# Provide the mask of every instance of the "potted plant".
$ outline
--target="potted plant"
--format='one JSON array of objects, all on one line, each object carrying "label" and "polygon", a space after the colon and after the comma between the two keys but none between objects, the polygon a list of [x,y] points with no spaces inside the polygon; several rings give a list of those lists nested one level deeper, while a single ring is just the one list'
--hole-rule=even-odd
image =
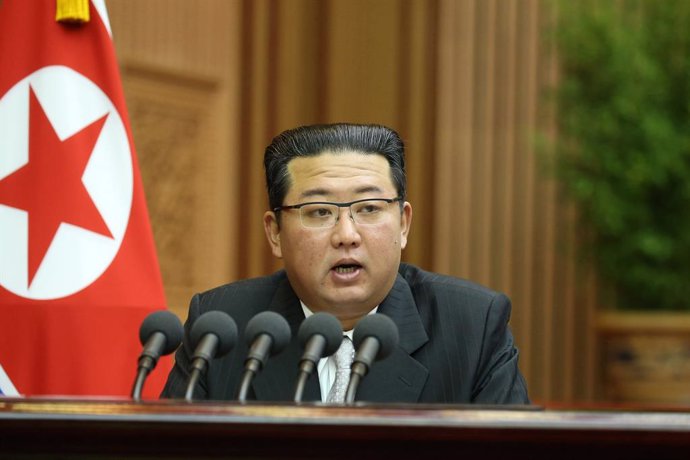
[{"label": "potted plant", "polygon": [[[621,378],[633,377],[642,387],[630,390],[621,399],[690,402],[690,364],[681,364],[680,358],[690,358],[690,321],[686,316],[690,308],[690,1],[625,0],[621,1],[556,1],[552,33],[560,72],[555,92],[557,135],[554,144],[555,171],[567,194],[576,203],[587,261],[596,269],[601,288],[602,314],[600,324],[602,350],[613,361],[605,365],[608,383],[619,387]],[[684,389],[679,396],[670,396],[671,387],[654,381],[666,373]],[[640,326],[646,330],[641,338],[629,339],[625,327]],[[648,382],[652,397],[638,394]],[[665,365],[651,364],[657,354],[666,360]],[[661,351],[659,343],[671,343],[672,351]],[[682,326],[670,339],[666,333],[676,326]],[[634,318],[621,318],[620,311]],[[686,313],[669,317],[670,312]],[[619,397],[609,391],[608,397]]]}]

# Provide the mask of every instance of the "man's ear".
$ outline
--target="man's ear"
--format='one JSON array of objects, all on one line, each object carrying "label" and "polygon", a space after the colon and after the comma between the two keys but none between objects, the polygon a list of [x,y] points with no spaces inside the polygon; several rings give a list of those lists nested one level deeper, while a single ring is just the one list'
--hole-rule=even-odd
[{"label": "man's ear", "polygon": [[407,239],[410,231],[412,219],[412,205],[408,202],[404,202],[401,218],[401,224],[400,245],[401,249],[405,248],[407,243]]},{"label": "man's ear", "polygon": [[276,215],[273,211],[267,211],[264,215],[263,221],[265,233],[273,255],[278,258],[282,258],[282,251],[280,241],[280,229]]}]

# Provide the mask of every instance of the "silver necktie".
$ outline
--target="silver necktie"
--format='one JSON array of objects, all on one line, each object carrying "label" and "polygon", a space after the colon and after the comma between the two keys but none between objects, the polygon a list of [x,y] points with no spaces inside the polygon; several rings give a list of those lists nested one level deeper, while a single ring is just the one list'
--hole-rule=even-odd
[{"label": "silver necktie", "polygon": [[344,402],[347,388],[349,382],[352,362],[354,358],[354,347],[352,341],[346,336],[344,336],[341,345],[334,355],[335,362],[337,367],[335,380],[327,397],[327,402]]}]

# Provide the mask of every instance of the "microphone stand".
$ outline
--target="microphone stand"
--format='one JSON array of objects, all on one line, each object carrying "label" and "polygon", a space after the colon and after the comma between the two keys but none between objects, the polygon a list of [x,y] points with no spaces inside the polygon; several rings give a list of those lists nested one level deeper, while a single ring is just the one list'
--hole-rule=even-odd
[{"label": "microphone stand", "polygon": [[186,390],[185,397],[186,402],[192,402],[193,398],[193,391],[200,377],[203,370],[205,370],[208,365],[208,361],[210,361],[216,353],[216,350],[219,344],[219,337],[213,333],[207,333],[202,339],[197,346],[192,363],[192,369]]},{"label": "microphone stand", "polygon": [[246,368],[241,381],[240,387],[238,393],[238,402],[246,402],[247,394],[252,380],[255,374],[260,370],[261,366],[260,362],[255,359],[249,359],[246,364]]},{"label": "microphone stand", "polygon": [[354,404],[355,395],[360,381],[368,372],[369,366],[378,354],[380,347],[380,343],[378,339],[371,337],[366,337],[361,344],[351,368],[351,373],[346,392],[344,402],[349,405]]},{"label": "microphone stand", "polygon": [[143,388],[144,383],[146,378],[148,374],[148,370],[146,368],[140,367],[137,373],[136,379],[132,389],[131,396],[135,402],[139,402],[141,399],[141,395]]},{"label": "microphone stand", "polygon": [[313,372],[317,361],[321,358],[323,351],[327,344],[326,339],[324,336],[317,334],[311,338],[307,344],[306,350],[302,360],[300,363],[300,372],[296,384],[294,396],[294,402],[297,403],[301,402],[306,383],[309,377]]},{"label": "microphone stand", "polygon": [[296,385],[294,396],[294,403],[301,403],[303,394],[307,380],[310,375],[307,371],[301,370],[297,380]]},{"label": "microphone stand", "polygon": [[193,391],[199,379],[201,374],[201,370],[195,366],[192,371],[188,384],[185,395],[185,400],[191,403],[193,400]]},{"label": "microphone stand", "polygon": [[346,394],[344,400],[345,404],[350,405],[354,404],[357,388],[363,375],[362,375],[354,369],[355,365],[361,363],[356,363],[353,366],[349,382],[347,387]]},{"label": "microphone stand", "polygon": [[165,347],[166,341],[166,335],[156,331],[149,339],[146,343],[139,360],[138,370],[132,390],[131,396],[135,402],[139,402],[141,399],[141,395],[145,381],[148,375],[154,368],[156,366],[160,351]]},{"label": "microphone stand", "polygon": [[245,369],[238,392],[238,402],[245,402],[250,385],[253,378],[261,369],[263,364],[271,350],[273,344],[273,340],[271,336],[267,334],[260,334],[254,341],[249,349],[248,356],[245,362]]}]

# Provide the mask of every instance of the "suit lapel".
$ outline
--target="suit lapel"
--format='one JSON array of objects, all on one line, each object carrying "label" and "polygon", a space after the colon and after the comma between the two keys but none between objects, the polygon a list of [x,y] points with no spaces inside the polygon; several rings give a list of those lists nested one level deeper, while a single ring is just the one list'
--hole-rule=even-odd
[{"label": "suit lapel", "polygon": [[409,355],[417,350],[429,340],[420,318],[412,293],[408,284],[401,275],[398,275],[392,290],[379,307],[378,312],[389,316],[398,326],[400,338],[399,345],[389,357],[374,364],[358,389],[356,400],[361,401],[390,402],[417,402],[428,376],[428,369]]},{"label": "suit lapel", "polygon": [[[294,396],[294,392],[299,370],[299,364],[302,354],[302,350],[297,337],[299,327],[304,319],[304,314],[297,297],[286,278],[283,277],[267,310],[278,312],[285,318],[290,326],[292,337],[287,347],[279,354],[269,358],[264,368],[253,380],[252,386],[257,400],[262,401],[291,401]],[[316,370],[308,380],[305,386],[303,397],[303,401],[320,400],[320,389]]]},{"label": "suit lapel", "polygon": [[[360,401],[385,402],[417,402],[428,377],[428,369],[410,356],[429,340],[418,313],[414,298],[408,284],[401,275],[398,275],[392,290],[379,307],[378,312],[389,316],[398,326],[400,337],[399,345],[388,358],[374,364],[359,386],[356,399]],[[289,323],[292,333],[292,338],[285,350],[279,354],[269,358],[265,367],[253,380],[253,388],[257,401],[292,401],[294,394],[294,388],[298,375],[298,364],[302,355],[302,349],[296,337],[304,315],[298,299],[287,279],[282,278],[268,309],[284,316]],[[302,401],[321,401],[321,396],[317,372],[314,372],[305,385]]]}]

